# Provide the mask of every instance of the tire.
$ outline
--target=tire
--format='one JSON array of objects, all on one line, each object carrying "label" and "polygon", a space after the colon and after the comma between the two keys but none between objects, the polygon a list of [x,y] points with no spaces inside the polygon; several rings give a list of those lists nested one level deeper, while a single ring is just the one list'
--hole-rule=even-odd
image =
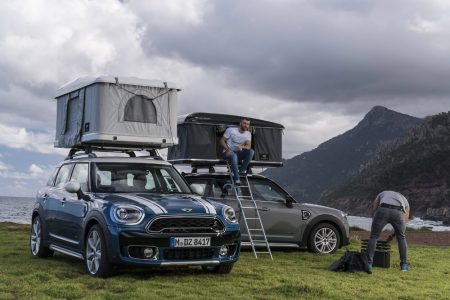
[{"label": "tire", "polygon": [[36,257],[40,257],[42,258],[49,257],[53,256],[54,252],[45,246],[44,231],[41,220],[39,214],[32,219],[32,224],[30,234],[30,246],[31,254]]},{"label": "tire", "polygon": [[336,227],[330,224],[326,223],[320,223],[313,227],[310,233],[308,241],[308,248],[311,252],[324,254],[333,253],[337,251],[340,248],[341,240],[339,232]]},{"label": "tire", "polygon": [[106,240],[100,226],[98,225],[93,225],[89,230],[86,236],[85,241],[85,251],[84,260],[87,273],[91,275],[96,277],[105,278],[111,276],[113,272],[113,266],[109,262],[106,245]]},{"label": "tire", "polygon": [[235,263],[230,263],[232,264],[223,264],[216,266],[207,266],[209,265],[202,266],[203,271],[207,273],[222,274],[229,274],[233,268],[234,264]]}]

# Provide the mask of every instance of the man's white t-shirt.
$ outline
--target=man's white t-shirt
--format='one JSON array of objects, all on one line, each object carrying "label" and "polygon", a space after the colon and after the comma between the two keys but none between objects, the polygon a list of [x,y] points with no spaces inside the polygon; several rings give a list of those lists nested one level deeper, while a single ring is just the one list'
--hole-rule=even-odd
[{"label": "man's white t-shirt", "polygon": [[227,140],[227,144],[230,149],[234,151],[238,151],[237,145],[241,145],[245,143],[247,141],[251,141],[251,133],[248,131],[244,131],[242,134],[239,130],[239,128],[234,127],[231,127],[227,128],[223,136]]},{"label": "man's white t-shirt", "polygon": [[379,194],[378,193],[377,199],[379,200],[379,204],[385,203],[391,205],[397,206],[401,206],[405,212],[409,208],[409,204],[406,198],[401,194],[397,192],[391,191],[384,191]]}]

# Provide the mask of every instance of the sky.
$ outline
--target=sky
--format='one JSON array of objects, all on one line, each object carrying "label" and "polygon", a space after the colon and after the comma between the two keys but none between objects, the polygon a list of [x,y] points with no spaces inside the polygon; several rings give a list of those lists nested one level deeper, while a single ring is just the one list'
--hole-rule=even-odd
[{"label": "sky", "polygon": [[289,158],[315,148],[321,143],[354,127],[374,105],[381,105],[418,118],[450,110],[450,1],[328,0],[164,0],[121,1],[113,0],[19,0],[2,2],[0,9],[0,195],[34,196],[39,187],[43,186],[55,164],[62,160],[69,150],[53,148],[56,114],[55,91],[62,85],[81,76],[107,74],[118,76],[130,76],[174,82],[182,88],[178,98],[178,113],[209,112],[244,115],[280,123],[286,127],[283,138],[283,157]]}]

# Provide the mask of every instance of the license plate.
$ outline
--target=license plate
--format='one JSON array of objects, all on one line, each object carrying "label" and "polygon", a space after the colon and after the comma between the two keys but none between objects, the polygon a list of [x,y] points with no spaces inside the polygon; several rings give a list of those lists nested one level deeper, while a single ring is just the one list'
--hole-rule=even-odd
[{"label": "license plate", "polygon": [[209,237],[171,237],[170,240],[170,248],[185,247],[201,247],[210,246],[211,242],[211,238]]}]

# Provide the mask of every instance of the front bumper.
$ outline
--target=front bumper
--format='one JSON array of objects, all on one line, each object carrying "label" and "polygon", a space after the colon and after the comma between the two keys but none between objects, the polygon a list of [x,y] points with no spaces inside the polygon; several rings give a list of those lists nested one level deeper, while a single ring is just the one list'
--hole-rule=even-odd
[{"label": "front bumper", "polygon": [[[109,258],[115,264],[140,265],[170,266],[210,265],[234,263],[238,259],[240,252],[240,231],[229,231],[216,235],[176,234],[150,234],[146,232],[141,232],[121,230],[116,227],[111,226],[108,228],[110,237]],[[210,246],[202,247],[194,247],[170,248],[170,237],[204,237],[207,236],[211,238]],[[154,257],[150,258],[145,258],[137,253],[147,247],[153,249],[155,253]],[[225,245],[228,249],[228,255],[220,256],[220,248]]]}]

